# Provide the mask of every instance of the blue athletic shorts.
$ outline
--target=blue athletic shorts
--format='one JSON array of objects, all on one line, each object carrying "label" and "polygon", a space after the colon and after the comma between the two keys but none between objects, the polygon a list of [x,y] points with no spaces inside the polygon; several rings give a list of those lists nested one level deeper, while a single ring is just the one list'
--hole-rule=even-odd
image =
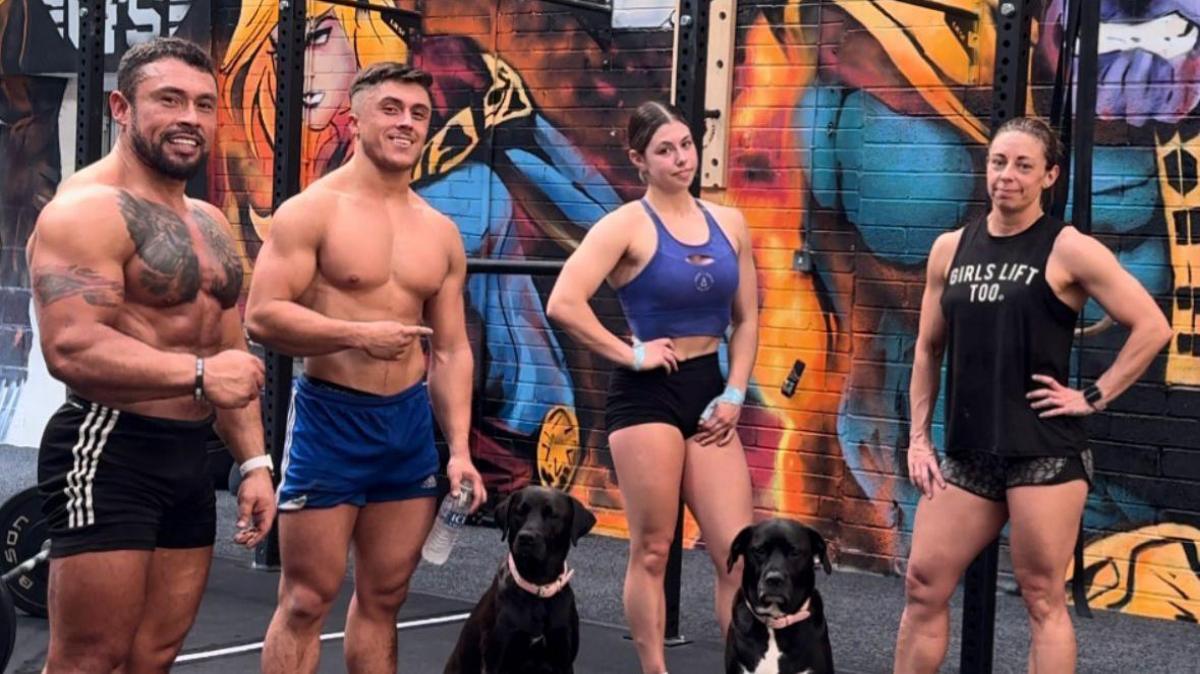
[{"label": "blue athletic shorts", "polygon": [[432,409],[425,383],[420,383],[392,396],[380,396],[356,391],[301,375],[295,383],[289,416],[281,483],[278,490],[279,510],[286,511],[350,504],[361,507],[369,503],[437,496],[439,457],[435,444]]}]

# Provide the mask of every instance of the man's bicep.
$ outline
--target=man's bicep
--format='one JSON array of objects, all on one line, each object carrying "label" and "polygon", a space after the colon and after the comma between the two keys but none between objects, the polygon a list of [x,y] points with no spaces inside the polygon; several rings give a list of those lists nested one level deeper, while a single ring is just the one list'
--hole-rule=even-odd
[{"label": "man's bicep", "polygon": [[44,321],[62,312],[70,313],[75,322],[89,316],[108,323],[124,300],[124,266],[120,242],[109,241],[102,230],[90,236],[82,236],[77,224],[64,218],[58,209],[39,219],[36,244],[31,248],[29,262],[30,278],[35,304]]},{"label": "man's bicep", "polygon": [[452,348],[467,343],[464,294],[466,277],[466,258],[460,242],[455,242],[456,246],[452,248],[450,269],[437,293],[427,303],[427,320],[432,331],[431,342],[435,349]]},{"label": "man's bicep", "polygon": [[256,259],[248,302],[253,305],[261,301],[278,300],[295,300],[307,289],[316,274],[318,237],[306,223],[283,220],[277,217],[273,223],[272,231]]}]

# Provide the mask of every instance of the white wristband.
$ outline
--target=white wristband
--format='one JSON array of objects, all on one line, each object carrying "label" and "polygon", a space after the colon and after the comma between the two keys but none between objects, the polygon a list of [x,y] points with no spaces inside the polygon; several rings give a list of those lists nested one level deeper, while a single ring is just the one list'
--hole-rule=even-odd
[{"label": "white wristband", "polygon": [[273,462],[270,455],[265,454],[253,457],[240,464],[239,471],[243,477],[250,472],[259,468],[266,467],[273,475]]},{"label": "white wristband", "polygon": [[723,402],[741,406],[745,400],[745,392],[728,384],[719,398],[719,400]]}]

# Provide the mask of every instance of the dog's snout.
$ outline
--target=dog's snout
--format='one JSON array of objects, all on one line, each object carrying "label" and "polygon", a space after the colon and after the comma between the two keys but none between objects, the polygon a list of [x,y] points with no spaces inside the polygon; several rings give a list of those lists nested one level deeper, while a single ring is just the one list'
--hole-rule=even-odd
[{"label": "dog's snout", "polygon": [[765,587],[772,588],[776,588],[781,587],[786,579],[784,573],[778,570],[770,570],[763,575],[762,580]]},{"label": "dog's snout", "polygon": [[516,541],[517,546],[522,548],[534,546],[538,541],[539,537],[534,533],[530,531],[523,530],[517,534]]}]

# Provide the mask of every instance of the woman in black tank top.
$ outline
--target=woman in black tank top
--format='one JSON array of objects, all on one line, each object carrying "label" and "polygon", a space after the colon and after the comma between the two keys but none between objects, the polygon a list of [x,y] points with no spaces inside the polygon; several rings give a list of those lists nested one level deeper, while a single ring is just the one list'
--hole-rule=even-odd
[{"label": "woman in black tank top", "polygon": [[[930,252],[911,382],[911,428],[907,462],[911,481],[921,490],[906,578],[906,604],[898,636],[894,671],[901,674],[936,672],[944,657],[949,635],[949,599],[968,564],[1011,522],[1010,544],[1013,569],[1031,620],[1031,671],[1063,673],[1074,672],[1076,648],[1063,583],[1091,479],[1091,460],[1081,417],[1100,411],[1139,377],[1173,334],[1163,314],[1149,294],[1103,244],[1043,212],[1042,195],[1058,178],[1058,142],[1048,125],[1025,117],[1006,122],[994,135],[987,156],[987,189],[992,205],[986,218],[939,237]],[[1091,297],[1131,333],[1112,366],[1082,392],[1068,387],[1069,361],[1079,310]],[[946,357],[945,458],[939,465],[931,440],[931,416],[937,396],[943,353]]]}]

